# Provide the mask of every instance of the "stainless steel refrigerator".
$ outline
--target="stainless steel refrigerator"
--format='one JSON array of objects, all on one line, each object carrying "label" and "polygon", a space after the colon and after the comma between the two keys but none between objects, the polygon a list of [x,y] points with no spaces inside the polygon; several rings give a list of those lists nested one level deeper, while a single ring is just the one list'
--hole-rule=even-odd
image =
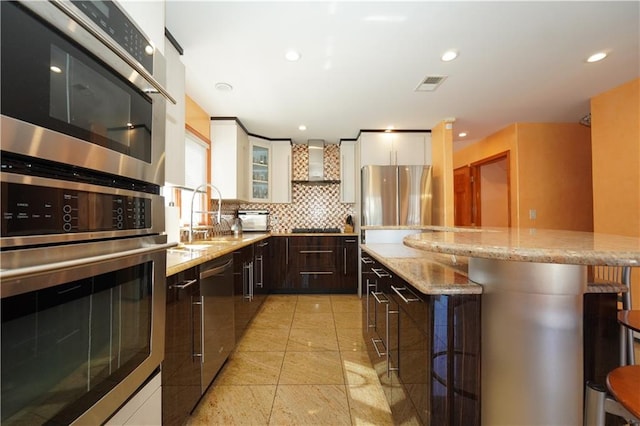
[{"label": "stainless steel refrigerator", "polygon": [[361,225],[367,226],[430,225],[432,220],[432,173],[431,166],[368,166],[361,167],[361,187],[362,191],[361,210]]}]

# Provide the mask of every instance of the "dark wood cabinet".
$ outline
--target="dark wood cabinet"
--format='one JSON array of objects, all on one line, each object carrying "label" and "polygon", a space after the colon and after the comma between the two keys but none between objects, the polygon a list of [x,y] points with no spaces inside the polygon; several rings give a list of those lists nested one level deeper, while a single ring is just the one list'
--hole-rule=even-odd
[{"label": "dark wood cabinet", "polygon": [[275,293],[288,293],[293,291],[293,283],[288,272],[289,270],[289,237],[281,236],[273,236],[269,238],[269,249],[267,255],[267,278],[269,291]]},{"label": "dark wood cabinet", "polygon": [[168,277],[167,278],[165,348],[165,355],[162,364],[162,425],[182,425],[198,401],[201,395],[201,372],[200,358],[194,355],[201,331],[199,321],[194,321],[194,316],[200,314],[194,310],[200,308],[193,304],[199,302],[198,266]]},{"label": "dark wood cabinet", "polygon": [[271,259],[273,263],[270,267],[273,271],[270,291],[277,293],[357,293],[357,241],[355,237],[351,238],[352,242],[346,243],[344,237],[328,235],[299,235],[288,237],[272,237],[273,242]]},{"label": "dark wood cabinet", "polygon": [[362,258],[363,324],[363,336],[367,342],[368,352],[392,409],[394,421],[398,423],[413,422],[424,424],[453,425],[479,425],[480,419],[480,295],[425,295],[402,279],[393,275],[364,252]]},{"label": "dark wood cabinet", "polygon": [[358,240],[356,236],[350,236],[348,237],[340,237],[341,242],[342,258],[340,264],[340,270],[341,282],[340,286],[341,292],[357,294],[358,286]]},{"label": "dark wood cabinet", "polygon": [[253,244],[233,252],[234,270],[234,314],[236,342],[240,340],[253,316],[254,312],[255,304],[253,304],[254,278],[253,267],[254,269],[253,248]]}]

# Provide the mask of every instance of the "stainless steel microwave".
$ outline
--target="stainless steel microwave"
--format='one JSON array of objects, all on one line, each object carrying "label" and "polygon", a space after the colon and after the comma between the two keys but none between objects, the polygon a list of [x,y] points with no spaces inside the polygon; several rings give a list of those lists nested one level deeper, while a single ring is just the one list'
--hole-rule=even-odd
[{"label": "stainless steel microwave", "polygon": [[238,210],[238,216],[242,221],[242,227],[243,231],[256,232],[264,231],[263,232],[268,231],[269,223],[269,210]]},{"label": "stainless steel microwave", "polygon": [[163,57],[114,2],[38,1],[34,2],[1,2],[1,73],[0,101],[2,151],[17,154],[164,186],[164,150],[166,102],[162,95],[173,100],[162,86],[166,73]]}]

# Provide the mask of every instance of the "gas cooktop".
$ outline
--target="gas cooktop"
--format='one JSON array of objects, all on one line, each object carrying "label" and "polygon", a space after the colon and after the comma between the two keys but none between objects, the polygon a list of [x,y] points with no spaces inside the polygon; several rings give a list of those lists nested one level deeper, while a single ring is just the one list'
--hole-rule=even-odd
[{"label": "gas cooktop", "polygon": [[338,228],[294,228],[290,231],[293,233],[341,233],[340,229]]}]

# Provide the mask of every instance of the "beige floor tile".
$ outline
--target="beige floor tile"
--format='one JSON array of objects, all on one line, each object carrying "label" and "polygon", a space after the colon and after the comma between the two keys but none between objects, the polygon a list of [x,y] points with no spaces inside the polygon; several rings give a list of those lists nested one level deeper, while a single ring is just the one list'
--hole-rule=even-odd
[{"label": "beige floor tile", "polygon": [[336,351],[298,352],[291,352],[287,351],[285,355],[278,384],[345,384],[341,361],[340,353]]},{"label": "beige floor tile", "polygon": [[268,423],[276,391],[276,385],[264,385],[232,386],[220,385],[211,388],[204,397],[202,402],[198,405],[187,423],[188,426],[212,425],[264,425]]},{"label": "beige floor tile", "polygon": [[270,295],[264,302],[261,308],[262,311],[275,312],[287,312],[295,310],[295,307],[297,303],[297,296],[293,295],[289,296]]},{"label": "beige floor tile", "polygon": [[362,302],[360,298],[356,295],[332,295],[331,300],[332,308],[334,313],[339,312],[356,312],[360,313],[362,310]]},{"label": "beige floor tile", "polygon": [[313,295],[298,295],[298,302],[307,303],[325,303],[330,300],[330,295],[326,295],[320,294],[315,295],[311,294]]},{"label": "beige floor tile", "polygon": [[279,379],[284,357],[284,352],[234,352],[227,362],[212,386],[229,385],[277,384]]},{"label": "beige floor tile", "polygon": [[269,425],[350,425],[351,423],[345,387],[341,385],[292,385],[284,386],[280,385],[277,389]]},{"label": "beige floor tile", "polygon": [[297,328],[291,330],[286,349],[287,352],[292,351],[298,352],[305,351],[321,351],[325,350],[332,351],[338,351],[338,343],[335,328]]},{"label": "beige floor tile", "polygon": [[364,340],[363,335],[362,329],[358,328],[336,328],[337,335],[339,348],[340,351],[366,351],[366,345]]},{"label": "beige floor tile", "polygon": [[380,386],[378,374],[371,363],[367,352],[360,351],[356,352],[341,352],[341,355],[343,370],[345,377],[345,383],[348,385],[375,385]]},{"label": "beige floor tile", "polygon": [[351,416],[352,425],[393,425],[394,423],[388,403],[382,390],[379,384],[366,384],[368,385],[346,386],[348,396]]},{"label": "beige floor tile", "polygon": [[332,313],[332,308],[331,301],[327,296],[323,299],[307,300],[299,300],[296,306],[296,313]]},{"label": "beige floor tile", "polygon": [[286,311],[268,310],[262,310],[258,312],[251,322],[250,328],[283,328],[281,327],[289,328],[292,324],[294,313],[294,309]]},{"label": "beige floor tile", "polygon": [[362,327],[362,314],[359,312],[335,312],[334,315],[335,324],[336,328],[349,328],[353,329]]},{"label": "beige floor tile", "polygon": [[335,328],[334,319],[334,314],[330,313],[316,313],[300,312],[296,311],[294,315],[292,324],[292,328]]},{"label": "beige floor tile", "polygon": [[277,351],[285,351],[290,331],[289,327],[284,326],[278,327],[276,326],[261,328],[252,324],[245,332],[241,340],[236,347],[236,351],[241,352]]}]

